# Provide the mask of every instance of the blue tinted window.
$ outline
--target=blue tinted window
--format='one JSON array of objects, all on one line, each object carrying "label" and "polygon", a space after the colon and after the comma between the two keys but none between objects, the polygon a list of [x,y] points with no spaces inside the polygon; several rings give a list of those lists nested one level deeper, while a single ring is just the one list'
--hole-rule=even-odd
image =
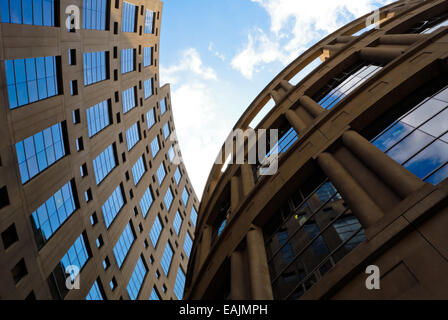
[{"label": "blue tinted window", "polygon": [[328,248],[323,237],[319,233],[321,232],[317,224],[313,223],[314,224],[309,224],[305,225],[305,229],[308,235],[309,239],[310,240],[314,240],[312,239],[317,238],[313,241],[312,246],[313,250],[316,255],[326,255],[329,253]]},{"label": "blue tinted window", "polygon": [[123,112],[124,114],[136,107],[136,88],[134,87],[132,87],[122,92],[123,108]]},{"label": "blue tinted window", "polygon": [[194,206],[193,206],[191,211],[191,215],[190,218],[193,223],[194,226],[196,226],[197,219],[198,215],[196,210]]},{"label": "blue tinted window", "polygon": [[22,59],[10,60],[5,60],[6,85],[8,90],[9,107],[12,109],[33,103],[59,94],[56,57],[55,56],[43,57]]},{"label": "blue tinted window", "polygon": [[109,102],[105,100],[91,107],[86,110],[87,115],[88,129],[89,133],[89,137],[92,137],[99,132],[109,125],[110,125]]},{"label": "blue tinted window", "polygon": [[184,250],[188,258],[190,257],[191,249],[192,251],[193,242],[191,237],[189,233],[187,231],[184,245]]},{"label": "blue tinted window", "polygon": [[131,48],[129,49],[122,49],[121,52],[121,73],[124,74],[130,72],[135,71],[135,56],[136,50]]},{"label": "blue tinted window", "polygon": [[107,0],[83,0],[83,29],[102,30],[106,30],[107,10]]},{"label": "blue tinted window", "polygon": [[294,253],[293,248],[290,242],[289,242],[284,246],[283,245],[288,241],[289,236],[287,231],[282,231],[277,233],[277,235],[280,246],[283,246],[282,249],[281,248],[282,258],[284,263],[288,263],[292,261],[294,257]]},{"label": "blue tinted window", "polygon": [[140,291],[143,282],[148,270],[141,257],[139,257],[135,268],[132,274],[129,282],[127,288],[128,293],[131,300],[136,300]]},{"label": "blue tinted window", "polygon": [[173,255],[173,251],[171,246],[168,241],[168,243],[166,245],[164,253],[162,257],[161,264],[163,270],[166,276],[168,276],[172,260]]},{"label": "blue tinted window", "polygon": [[173,195],[171,189],[172,188],[168,188],[166,195],[165,194],[164,200],[167,211],[171,208],[171,205],[173,201]]},{"label": "blue tinted window", "polygon": [[87,296],[86,295],[86,300],[104,300],[103,296],[99,288],[98,281],[95,281]]},{"label": "blue tinted window", "polygon": [[163,115],[166,111],[166,99],[162,99],[160,102],[160,106],[161,114]]},{"label": "blue tinted window", "polygon": [[151,147],[152,157],[155,158],[160,149],[160,145],[159,142],[158,137],[155,137],[153,141],[151,143]]},{"label": "blue tinted window", "polygon": [[179,183],[182,177],[182,175],[180,171],[179,167],[178,167],[175,172],[174,177],[177,185],[179,185]]},{"label": "blue tinted window", "polygon": [[154,125],[156,121],[155,120],[155,112],[153,107],[151,110],[146,113],[147,124],[147,128],[149,129]]},{"label": "blue tinted window", "polygon": [[190,196],[188,191],[186,187],[185,187],[183,191],[182,198],[185,206],[187,206],[188,200],[189,200],[189,196]]},{"label": "blue tinted window", "polygon": [[111,145],[107,148],[99,155],[93,160],[93,164],[95,175],[97,185],[101,183],[112,170],[116,167],[116,163],[114,150],[113,145]]},{"label": "blue tinted window", "polygon": [[170,148],[168,151],[168,155],[170,162],[171,163],[172,163],[175,155],[174,149],[175,148],[171,147]]},{"label": "blue tinted window", "polygon": [[[354,217],[344,217],[339,219],[334,223],[334,227],[338,234],[342,242],[348,239],[354,233],[362,227],[358,220]],[[364,230],[360,230],[362,231],[358,233],[345,244],[345,248],[350,251],[366,240],[365,233],[364,235]]]},{"label": "blue tinted window", "polygon": [[105,50],[100,52],[89,52],[83,54],[83,60],[84,82],[85,86],[87,86],[107,79],[107,67],[106,54]]},{"label": "blue tinted window", "polygon": [[163,227],[162,226],[159,216],[157,216],[152,227],[149,236],[150,234],[150,239],[152,243],[154,248],[156,247]]},{"label": "blue tinted window", "polygon": [[[67,266],[77,266],[81,270],[86,263],[90,256],[87,251],[85,240],[83,234],[81,234],[60,261],[62,265],[64,270],[67,270]],[[71,279],[74,280],[73,274]]]},{"label": "blue tinted window", "polygon": [[134,236],[130,222],[125,228],[123,232],[117,242],[113,250],[119,269],[122,265],[134,241]]},{"label": "blue tinted window", "polygon": [[174,230],[175,230],[177,235],[179,235],[179,232],[182,225],[183,220],[179,212],[180,211],[177,211],[175,217],[173,224]]},{"label": "blue tinted window", "polygon": [[144,98],[146,99],[153,95],[153,79],[149,79],[144,81]]},{"label": "blue tinted window", "polygon": [[160,300],[160,297],[155,288],[154,287],[149,298],[149,300]]},{"label": "blue tinted window", "polygon": [[152,47],[146,47],[144,48],[143,57],[143,63],[144,67],[146,67],[152,65],[153,61],[152,55],[153,49]]},{"label": "blue tinted window", "polygon": [[217,236],[220,236],[225,228],[226,227],[226,223],[227,223],[226,219],[224,219],[219,227],[217,232]]},{"label": "blue tinted window", "polygon": [[181,268],[182,267],[179,267],[174,288],[174,292],[178,300],[182,300],[184,291],[186,276],[185,278],[185,274]]},{"label": "blue tinted window", "polygon": [[143,156],[139,158],[132,168],[132,172],[134,181],[134,184],[137,185],[146,171],[145,164],[144,166]]},{"label": "blue tinted window", "polygon": [[121,209],[124,205],[124,201],[122,191],[120,186],[118,186],[112,193],[111,195],[102,206],[102,211],[106,227],[109,228],[112,223]]},{"label": "blue tinted window", "polygon": [[165,141],[168,138],[171,132],[170,129],[169,122],[168,122],[164,125],[163,130]]},{"label": "blue tinted window", "polygon": [[9,23],[44,26],[55,26],[55,0],[0,0],[1,16],[1,23]]},{"label": "blue tinted window", "polygon": [[145,193],[140,201],[140,207],[143,215],[145,218],[152,204],[153,200],[152,192],[150,187],[148,187]]},{"label": "blue tinted window", "polygon": [[130,127],[126,132],[126,136],[128,151],[130,151],[140,140],[140,133],[138,123],[136,123]]},{"label": "blue tinted window", "polygon": [[66,155],[64,144],[61,123],[59,123],[15,144],[16,145],[16,149],[22,185]]},{"label": "blue tinted window", "polygon": [[35,211],[32,214],[33,225],[35,229],[37,242],[39,247],[46,243],[50,238],[71,215],[76,209],[73,192],[72,184],[69,182],[60,189]]},{"label": "blue tinted window", "polygon": [[127,2],[123,2],[122,17],[122,32],[136,32],[137,20],[136,22],[137,12],[137,6]]},{"label": "blue tinted window", "polygon": [[147,34],[151,34],[153,33],[154,17],[155,13],[154,12],[150,10],[146,10],[145,21],[145,25],[144,32]]},{"label": "blue tinted window", "polygon": [[166,171],[163,162],[162,162],[157,171],[157,177],[159,185],[161,185],[166,175]]}]

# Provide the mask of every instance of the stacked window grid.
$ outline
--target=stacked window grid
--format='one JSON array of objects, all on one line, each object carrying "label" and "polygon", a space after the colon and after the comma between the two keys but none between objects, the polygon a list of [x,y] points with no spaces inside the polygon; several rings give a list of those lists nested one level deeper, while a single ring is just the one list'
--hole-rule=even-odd
[{"label": "stacked window grid", "polygon": [[120,237],[117,242],[113,250],[117,263],[117,264],[120,269],[135,239],[133,231],[130,223],[128,223]]},{"label": "stacked window grid", "polygon": [[106,227],[107,228],[109,228],[112,223],[124,205],[123,193],[122,192],[120,184],[112,193],[102,206],[102,211]]},{"label": "stacked window grid", "polygon": [[143,217],[145,218],[153,202],[153,198],[151,189],[149,186],[140,201],[140,208],[142,212]]},{"label": "stacked window grid", "polygon": [[87,115],[88,129],[90,138],[92,137],[111,124],[111,119],[109,111],[109,101],[105,100],[91,107],[86,110]]},{"label": "stacked window grid", "polygon": [[140,140],[141,139],[140,134],[139,125],[137,121],[136,123],[129,128],[126,132],[126,136],[128,151],[130,151]]},{"label": "stacked window grid", "polygon": [[157,244],[161,234],[163,227],[160,219],[159,216],[156,216],[156,218],[150,231],[150,239],[152,243],[154,248],[156,248]]},{"label": "stacked window grid", "polygon": [[110,145],[99,155],[93,160],[93,164],[96,182],[98,186],[117,165],[115,157],[114,146]]}]

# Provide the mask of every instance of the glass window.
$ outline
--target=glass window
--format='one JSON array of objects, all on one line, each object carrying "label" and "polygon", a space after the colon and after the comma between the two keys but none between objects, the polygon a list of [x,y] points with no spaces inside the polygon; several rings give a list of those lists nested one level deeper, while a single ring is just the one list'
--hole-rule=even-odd
[{"label": "glass window", "polygon": [[124,205],[124,202],[122,190],[120,184],[112,193],[111,195],[102,206],[102,211],[106,227],[109,228],[112,223],[116,217],[117,215]]},{"label": "glass window", "polygon": [[150,10],[146,10],[145,21],[145,26],[144,30],[145,34],[152,34],[153,32],[154,21],[154,17],[155,13],[154,12]]},{"label": "glass window", "polygon": [[174,147],[173,149],[172,145],[168,151],[168,155],[170,162],[171,163],[172,163],[175,156]]},{"label": "glass window", "polygon": [[122,265],[135,239],[133,231],[130,223],[128,223],[120,237],[117,242],[113,250],[119,269]]},{"label": "glass window", "polygon": [[152,78],[144,81],[144,98],[146,99],[153,95],[153,80]]},{"label": "glass window", "polygon": [[151,147],[152,157],[155,158],[158,153],[160,149],[160,145],[159,142],[158,137],[155,137],[153,141],[151,143]]},{"label": "glass window", "polygon": [[163,115],[166,111],[166,99],[167,98],[163,99],[160,101],[160,105],[161,115]]},{"label": "glass window", "polygon": [[68,266],[77,266],[81,270],[86,263],[90,256],[88,252],[83,234],[81,234],[67,252],[61,260],[62,265],[64,270],[66,270]]},{"label": "glass window", "polygon": [[448,122],[448,87],[425,99],[415,107],[392,124],[385,130],[371,141],[377,147],[417,176],[427,182],[438,184],[448,176],[446,166],[448,163],[448,139],[446,123]]},{"label": "glass window", "polygon": [[170,129],[169,122],[168,122],[164,125],[163,130],[165,141],[168,138],[171,132]]},{"label": "glass window", "polygon": [[160,300],[160,297],[155,288],[153,288],[153,289],[150,296],[149,300]]},{"label": "glass window", "polygon": [[86,297],[86,300],[104,300],[104,299],[98,284],[98,281],[95,281],[92,287]]},{"label": "glass window", "polygon": [[175,172],[174,177],[177,185],[179,185],[179,183],[182,177],[182,175],[180,171],[179,167],[178,167]]},{"label": "glass window", "polygon": [[161,185],[166,175],[166,172],[165,167],[163,162],[162,162],[157,171],[157,177],[159,185]]},{"label": "glass window", "polygon": [[193,241],[189,233],[190,232],[187,232],[184,244],[184,250],[188,258],[190,257],[191,249],[192,251]]},{"label": "glass window", "polygon": [[151,206],[153,202],[153,198],[151,189],[152,188],[148,187],[145,193],[140,201],[140,207],[144,218],[147,214],[148,213]]},{"label": "glass window", "polygon": [[318,234],[321,232],[317,224],[314,223],[305,225],[305,229],[308,235],[310,241],[314,239],[317,235],[319,235],[314,241],[313,240],[312,247],[313,249],[315,254],[318,255],[324,256],[328,254],[329,252],[328,248],[323,238],[323,236]]},{"label": "glass window", "polygon": [[132,172],[135,186],[136,186],[143,176],[146,171],[146,168],[144,163],[143,156],[141,156],[137,161],[132,168]]},{"label": "glass window", "polygon": [[151,47],[145,47],[144,50],[143,63],[144,67],[147,67],[152,65],[153,63],[153,48]]},{"label": "glass window", "polygon": [[224,219],[218,229],[217,234],[218,238],[221,235],[226,226],[226,221],[227,223],[226,219]]},{"label": "glass window", "polygon": [[169,242],[167,242],[164,253],[162,257],[161,264],[163,270],[166,276],[168,276],[172,260],[173,255],[173,251],[171,246]]},{"label": "glass window", "polygon": [[9,108],[12,109],[23,106],[58,95],[60,93],[58,85],[59,80],[58,73],[58,66],[55,55],[46,57],[31,58],[11,60],[5,60],[6,85],[8,90]]},{"label": "glass window", "polygon": [[39,250],[43,246],[60,227],[71,215],[77,208],[74,198],[72,183],[68,182],[36,210],[31,215],[37,243]]},{"label": "glass window", "polygon": [[123,2],[122,17],[122,32],[136,32],[137,24],[137,16],[138,8],[137,6],[127,2]]},{"label": "glass window", "polygon": [[155,113],[154,108],[150,108],[152,109],[146,113],[147,125],[147,127],[148,129],[152,128],[156,121],[155,120]]},{"label": "glass window", "polygon": [[185,274],[181,268],[182,267],[179,267],[174,288],[174,292],[178,300],[182,300],[184,291],[186,276],[185,278]]},{"label": "glass window", "polygon": [[122,92],[122,98],[123,110],[123,114],[125,114],[131,110],[136,107],[136,87],[132,87]]},{"label": "glass window", "polygon": [[137,122],[129,128],[126,132],[126,136],[128,151],[129,151],[141,140],[140,133],[138,122]]},{"label": "glass window", "polygon": [[55,18],[56,14],[55,7],[55,0],[0,0],[1,18],[1,23],[8,23],[32,25],[43,26],[55,26]]},{"label": "glass window", "polygon": [[83,0],[83,29],[100,30],[106,30],[107,14],[108,4],[108,0]]},{"label": "glass window", "polygon": [[[292,261],[294,257],[294,252],[292,246],[290,242],[288,242],[281,250],[283,262],[286,264]],[[277,233],[277,236],[280,246],[283,246],[288,240],[289,235],[287,231],[285,230]]]},{"label": "glass window", "polygon": [[156,218],[150,232],[149,236],[154,248],[156,248],[159,238],[163,228],[162,224],[158,215]]},{"label": "glass window", "polygon": [[171,187],[169,187],[166,194],[164,198],[164,200],[167,211],[171,208],[171,205],[173,201],[173,195],[171,189]]},{"label": "glass window", "polygon": [[174,230],[175,230],[177,235],[179,235],[180,230],[182,225],[183,220],[178,210],[176,213],[176,215],[173,224]]},{"label": "glass window", "polygon": [[127,288],[128,293],[131,300],[136,300],[137,298],[143,283],[145,277],[147,273],[148,269],[143,260],[142,257],[139,257],[138,261],[129,281]]},{"label": "glass window", "polygon": [[[346,240],[356,231],[362,227],[359,222],[356,218],[352,217],[344,217],[339,219],[334,223],[334,227],[340,237],[342,242]],[[366,240],[364,230],[360,230],[362,231],[358,233],[344,245],[349,250],[355,249],[358,245]]]},{"label": "glass window", "polygon": [[20,171],[22,184],[26,183],[28,181],[41,172],[45,170],[60,159],[64,157],[66,154],[61,123],[57,124],[21,141],[16,144],[16,151],[18,159],[19,171]]},{"label": "glass window", "polygon": [[122,49],[121,52],[121,73],[124,74],[134,71],[135,71],[135,60],[136,50],[131,48],[129,49]]},{"label": "glass window", "polygon": [[187,205],[189,198],[190,195],[186,187],[185,187],[182,194],[182,197],[184,205],[187,206]]},{"label": "glass window", "polygon": [[196,228],[196,224],[198,215],[196,210],[194,206],[193,205],[191,212],[190,218],[193,223],[193,224]]},{"label": "glass window", "polygon": [[107,79],[107,72],[108,68],[107,63],[106,54],[105,50],[100,52],[89,52],[83,54],[83,61],[84,81],[84,85],[87,86]]},{"label": "glass window", "polygon": [[93,164],[96,182],[98,186],[117,165],[116,161],[114,148],[112,144],[100,154],[93,160]]},{"label": "glass window", "polygon": [[91,107],[86,110],[87,115],[88,129],[90,138],[105,128],[110,125],[110,119],[111,119],[109,111],[109,103],[107,99]]}]

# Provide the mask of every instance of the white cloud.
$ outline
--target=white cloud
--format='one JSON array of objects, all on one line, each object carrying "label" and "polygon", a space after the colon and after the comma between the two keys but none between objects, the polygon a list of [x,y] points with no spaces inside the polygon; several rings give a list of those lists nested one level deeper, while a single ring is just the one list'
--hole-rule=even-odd
[{"label": "white cloud", "polygon": [[226,59],[225,55],[218,51],[214,49],[214,43],[212,42],[210,42],[208,48],[209,51],[215,56],[224,62]]},{"label": "white cloud", "polygon": [[313,44],[322,38],[355,18],[368,13],[380,6],[393,2],[393,0],[330,0],[308,1],[286,0],[249,0],[262,6],[270,16],[271,22],[269,31],[256,28],[249,34],[247,43],[233,59],[231,63],[232,67],[240,72],[249,79],[267,63],[278,62],[285,66]]}]

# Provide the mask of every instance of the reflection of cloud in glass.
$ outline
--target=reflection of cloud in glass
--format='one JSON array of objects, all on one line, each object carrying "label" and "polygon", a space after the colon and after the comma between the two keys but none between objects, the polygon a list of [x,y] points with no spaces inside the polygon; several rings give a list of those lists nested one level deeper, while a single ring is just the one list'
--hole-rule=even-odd
[{"label": "reflection of cloud in glass", "polygon": [[416,175],[420,178],[424,178],[430,173],[434,170],[448,161],[448,144],[442,141],[438,140],[423,150],[406,164],[405,167]]},{"label": "reflection of cloud in glass", "polygon": [[419,150],[423,148],[433,140],[433,138],[426,134],[418,130],[412,133],[402,141],[390,150],[387,154],[392,158],[399,163],[403,163],[407,160]]}]

